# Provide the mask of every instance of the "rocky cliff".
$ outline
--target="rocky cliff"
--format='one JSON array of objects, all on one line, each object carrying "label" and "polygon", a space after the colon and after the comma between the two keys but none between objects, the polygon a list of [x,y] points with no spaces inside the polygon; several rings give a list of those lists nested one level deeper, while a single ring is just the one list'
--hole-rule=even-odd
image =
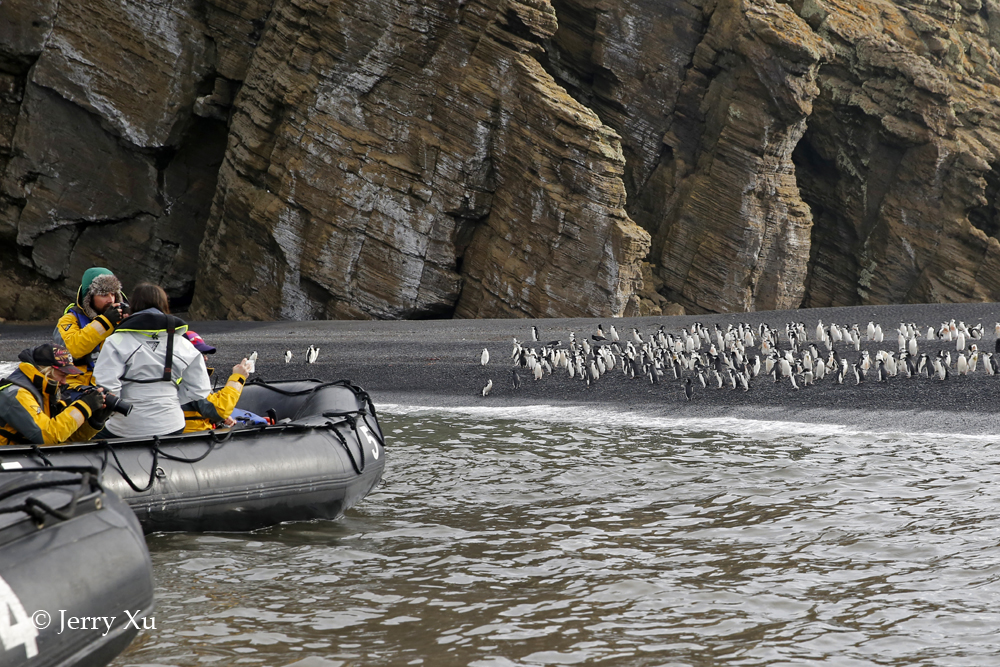
[{"label": "rocky cliff", "polygon": [[167,4],[128,0],[16,0],[0,6],[0,317],[49,318],[64,304],[87,265],[114,267],[127,285],[153,279],[198,317],[245,318],[583,316],[658,313],[671,300],[694,312],[898,302],[997,300],[1000,294],[998,93],[1000,89],[1000,5],[994,0],[865,2],[738,0],[393,0],[346,2],[335,0],[177,0]]}]

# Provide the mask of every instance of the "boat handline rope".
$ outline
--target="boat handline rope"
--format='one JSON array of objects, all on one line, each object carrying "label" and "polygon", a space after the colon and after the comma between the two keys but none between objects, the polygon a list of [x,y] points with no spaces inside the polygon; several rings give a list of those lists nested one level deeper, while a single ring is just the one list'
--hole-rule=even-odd
[{"label": "boat handline rope", "polygon": [[106,440],[102,440],[98,441],[113,457],[117,466],[116,470],[127,484],[137,493],[142,493],[149,490],[152,486],[156,478],[156,470],[158,466],[159,450],[157,443],[159,442],[159,436],[153,436],[154,444],[152,450],[153,456],[153,460],[149,476],[149,480],[146,486],[141,488],[136,485],[125,471],[113,446]]},{"label": "boat handline rope", "polygon": [[7,508],[0,508],[0,514],[6,514],[22,512],[30,515],[41,528],[46,514],[53,516],[63,521],[67,521],[75,516],[78,502],[85,492],[104,491],[100,481],[95,477],[96,469],[92,468],[81,468],[76,470],[62,470],[66,472],[80,472],[80,479],[50,480],[25,484],[0,494],[0,500],[22,493],[49,488],[64,487],[79,481],[78,489],[73,492],[69,503],[61,510],[54,508],[42,501],[30,496],[20,505]]},{"label": "boat handline rope", "polygon": [[347,453],[352,465],[358,475],[363,474],[364,468],[364,449],[362,445],[361,452],[362,462],[360,467],[344,436],[336,428],[337,424],[330,422],[327,423],[328,430],[334,434]]}]

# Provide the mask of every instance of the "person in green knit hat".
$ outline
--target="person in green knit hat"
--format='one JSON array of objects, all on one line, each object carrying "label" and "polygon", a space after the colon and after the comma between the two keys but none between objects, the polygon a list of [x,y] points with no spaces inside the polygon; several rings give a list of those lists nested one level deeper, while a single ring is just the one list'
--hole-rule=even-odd
[{"label": "person in green knit hat", "polygon": [[108,268],[94,267],[84,272],[75,302],[68,306],[58,321],[53,334],[54,342],[68,350],[81,372],[68,378],[69,387],[93,384],[93,370],[97,355],[104,342],[128,313],[128,303],[122,290],[121,282]]}]

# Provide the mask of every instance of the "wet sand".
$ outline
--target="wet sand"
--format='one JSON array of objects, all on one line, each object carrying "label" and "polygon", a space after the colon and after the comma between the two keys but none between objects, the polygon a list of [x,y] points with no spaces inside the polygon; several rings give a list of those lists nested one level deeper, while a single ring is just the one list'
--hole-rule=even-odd
[{"label": "wet sand", "polygon": [[[251,351],[258,351],[257,377],[267,380],[310,377],[327,380],[349,379],[368,390],[376,404],[398,404],[434,407],[575,404],[621,411],[640,424],[643,414],[682,418],[734,418],[844,425],[861,430],[893,432],[937,432],[963,434],[990,434],[1000,432],[1000,375],[988,376],[981,363],[975,373],[962,377],[954,373],[948,380],[896,377],[881,385],[871,380],[857,387],[852,376],[840,386],[829,378],[796,391],[787,379],[775,384],[762,374],[751,383],[750,391],[696,387],[694,400],[686,401],[682,381],[674,380],[669,368],[659,386],[644,379],[628,379],[616,368],[590,387],[560,371],[534,382],[526,368],[517,370],[523,383],[516,392],[512,386],[512,339],[531,342],[531,325],[538,326],[540,343],[560,339],[565,346],[574,331],[578,341],[613,323],[623,336],[634,327],[646,335],[661,327],[673,334],[697,321],[709,327],[745,321],[755,327],[762,322],[783,330],[787,322],[803,322],[812,342],[818,320],[846,325],[858,323],[863,332],[869,320],[882,325],[886,338],[880,345],[862,340],[862,349],[897,351],[897,328],[901,322],[917,324],[922,333],[952,319],[984,326],[984,337],[976,342],[981,353],[995,350],[994,324],[1000,320],[1000,303],[860,307],[691,316],[606,319],[258,322],[189,322],[190,326],[220,350],[212,360],[222,374]],[[50,338],[51,326],[4,324],[0,326],[0,360],[14,360],[20,350]],[[955,342],[919,340],[920,352],[931,354],[949,348],[956,357]],[[840,356],[854,362],[860,354],[842,342],[836,346]],[[321,348],[316,364],[305,364],[306,350],[310,344]],[[483,347],[489,348],[491,360],[485,368],[479,363]],[[480,393],[489,378],[493,381],[492,393],[484,398]],[[283,355],[289,348],[293,353],[292,363],[284,364]],[[817,345],[825,358],[827,348]]]}]

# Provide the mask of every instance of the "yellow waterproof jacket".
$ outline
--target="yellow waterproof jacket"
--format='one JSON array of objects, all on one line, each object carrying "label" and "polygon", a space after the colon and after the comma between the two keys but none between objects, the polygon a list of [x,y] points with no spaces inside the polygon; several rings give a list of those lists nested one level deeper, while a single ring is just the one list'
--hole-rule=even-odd
[{"label": "yellow waterproof jacket", "polygon": [[19,444],[53,445],[71,441],[88,441],[99,431],[86,423],[92,412],[84,402],[78,400],[67,406],[58,399],[58,384],[47,378],[32,364],[22,363],[13,374],[0,382],[0,445]]},{"label": "yellow waterproof jacket", "polygon": [[56,343],[60,344],[70,352],[82,374],[68,376],[67,383],[70,387],[93,384],[93,370],[96,358],[104,341],[114,332],[114,327],[106,317],[102,315],[93,320],[86,316],[76,303],[67,307],[57,323],[53,338]]},{"label": "yellow waterproof jacket", "polygon": [[211,429],[231,415],[240,397],[246,378],[238,373],[232,373],[225,386],[219,390],[210,394],[202,401],[192,402],[183,406],[186,423],[184,431],[186,433]]}]

